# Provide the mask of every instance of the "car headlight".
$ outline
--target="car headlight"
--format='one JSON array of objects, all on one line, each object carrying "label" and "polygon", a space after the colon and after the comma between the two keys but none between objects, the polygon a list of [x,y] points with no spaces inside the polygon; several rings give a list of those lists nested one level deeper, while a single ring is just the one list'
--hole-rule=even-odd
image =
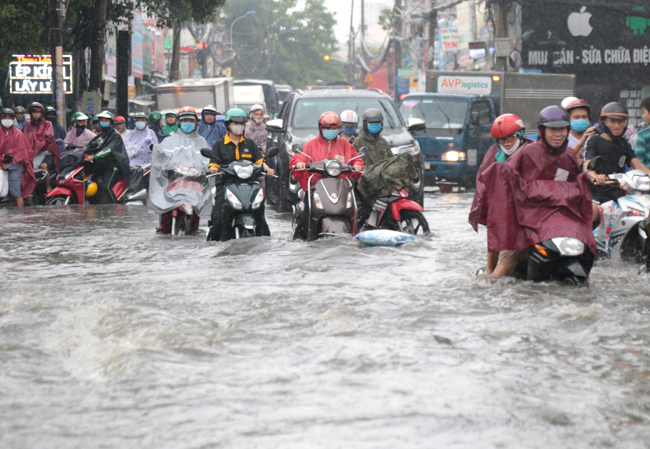
[{"label": "car headlight", "polygon": [[410,153],[411,155],[415,155],[419,154],[421,150],[420,149],[419,143],[416,141],[412,144],[391,148],[393,154]]},{"label": "car headlight", "polygon": [[328,175],[332,177],[338,177],[341,173],[341,169],[342,169],[341,165],[338,161],[334,160],[327,162],[325,169]]},{"label": "car headlight", "polygon": [[442,161],[453,162],[466,161],[466,154],[463,152],[455,151],[451,150],[453,151],[448,151],[443,154],[441,158]]},{"label": "car headlight", "polygon": [[251,177],[253,173],[254,169],[254,165],[248,165],[244,166],[238,165],[234,168],[237,175],[240,179],[247,179]]},{"label": "car headlight", "polygon": [[260,207],[264,201],[264,193],[263,189],[260,189],[257,194],[253,202],[252,207],[254,209],[256,209]]},{"label": "car headlight", "polygon": [[643,191],[650,191],[650,177],[646,176],[641,176],[643,177],[637,177],[636,180],[636,185],[638,190]]},{"label": "car headlight", "polygon": [[559,250],[562,256],[579,256],[584,252],[585,246],[580,240],[574,238],[562,237],[550,239],[556,246]]},{"label": "car headlight", "polygon": [[226,193],[227,199],[234,209],[241,210],[242,210],[243,207],[241,203],[234,193],[229,189],[226,189]]},{"label": "car headlight", "polygon": [[320,209],[324,209],[322,202],[318,194],[314,192],[313,195],[313,201],[316,208]]}]

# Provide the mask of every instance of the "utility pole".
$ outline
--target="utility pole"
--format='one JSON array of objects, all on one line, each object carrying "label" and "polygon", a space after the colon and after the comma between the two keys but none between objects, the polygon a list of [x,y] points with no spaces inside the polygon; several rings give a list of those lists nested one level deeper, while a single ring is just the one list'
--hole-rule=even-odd
[{"label": "utility pole", "polygon": [[402,34],[403,18],[402,13],[404,9],[403,6],[403,0],[396,0],[394,8],[395,27],[396,41],[395,39],[394,68],[394,91],[395,101],[398,101],[399,97],[398,84],[398,80],[399,70],[402,66],[401,61],[402,47],[401,42]]},{"label": "utility pole", "polygon": [[367,59],[367,55],[365,49],[365,31],[366,33],[365,24],[365,0],[361,0],[361,15],[360,32],[361,48],[361,52],[362,58],[365,62]]},{"label": "utility pole", "polygon": [[66,121],[64,91],[63,85],[62,38],[62,34],[61,30],[62,24],[62,13],[58,0],[49,0],[49,7],[50,11],[49,18],[49,42],[51,63],[52,83],[51,85],[54,96],[54,101],[57,112],[57,122],[66,130]]},{"label": "utility pole", "polygon": [[[508,5],[502,0],[495,4],[495,26],[496,38],[508,38],[507,21]],[[497,57],[495,64],[495,70],[505,72],[507,69],[507,57]]]},{"label": "utility pole", "polygon": [[180,46],[181,28],[181,24],[179,20],[174,20],[173,23],[172,54],[170,72],[170,78],[174,81],[178,81],[180,78]]},{"label": "utility pole", "polygon": [[437,11],[435,8],[436,4],[436,0],[430,0],[429,20],[428,41],[428,54],[427,69],[432,70],[435,68],[435,38],[437,31]]},{"label": "utility pole", "polygon": [[354,31],[353,22],[354,4],[354,0],[351,0],[351,14],[349,35],[348,50],[347,78],[347,82],[350,84],[354,84]]},{"label": "utility pole", "polygon": [[116,44],[117,50],[117,108],[118,114],[124,117],[128,117],[128,86],[129,66],[131,58],[130,52],[131,48],[131,36],[129,30],[119,30],[117,34],[117,40]]}]

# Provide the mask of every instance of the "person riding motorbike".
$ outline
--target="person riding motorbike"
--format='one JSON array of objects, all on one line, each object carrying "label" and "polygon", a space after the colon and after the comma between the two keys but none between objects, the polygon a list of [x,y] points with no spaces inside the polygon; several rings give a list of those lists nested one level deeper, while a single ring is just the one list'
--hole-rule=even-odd
[{"label": "person riding motorbike", "polygon": [[[514,114],[507,113],[497,117],[493,123],[491,130],[491,135],[495,140],[495,144],[491,146],[485,156],[481,165],[478,170],[476,180],[476,190],[470,214],[470,224],[474,215],[483,215],[481,208],[483,204],[482,199],[484,188],[482,177],[483,172],[498,162],[505,162],[525,145],[533,142],[524,137],[525,130],[523,120]],[[487,264],[486,273],[491,275],[497,264],[499,257],[499,252],[491,251],[487,250]]]},{"label": "person riding motorbike", "polygon": [[480,223],[488,226],[488,250],[492,252],[500,251],[498,262],[492,274],[496,278],[512,274],[518,263],[528,257],[528,247],[559,236],[578,239],[589,248],[595,256],[595,243],[591,229],[591,212],[590,175],[582,175],[572,148],[567,148],[567,138],[570,127],[570,116],[561,106],[548,106],[540,112],[538,120],[539,138],[516,153],[503,164],[494,164],[483,172],[477,189],[482,189],[481,204],[476,205],[481,212],[470,214],[470,222],[476,231]]},{"label": "person riding motorbike", "polygon": [[372,165],[384,159],[391,158],[394,156],[391,150],[390,145],[387,140],[382,137],[381,133],[383,129],[383,113],[378,109],[372,108],[365,111],[363,115],[363,128],[357,139],[354,142],[354,146],[357,151],[361,148],[365,147],[362,158],[366,165]]},{"label": "person riding motorbike", "polygon": [[131,131],[127,128],[127,124],[125,118],[122,116],[116,116],[114,122],[114,126],[115,130],[119,133],[123,140],[124,141],[126,141],[127,136],[129,135]]},{"label": "person riding motorbike", "polygon": [[157,137],[153,130],[147,127],[147,123],[148,119],[146,114],[142,112],[137,112],[134,117],[135,125],[135,129],[131,131],[124,141],[124,145],[129,157],[130,165],[135,167],[151,163],[153,145],[158,143]]},{"label": "person riding motorbike", "polygon": [[31,147],[27,139],[21,131],[14,126],[15,114],[12,109],[6,108],[0,112],[0,161],[1,169],[8,172],[9,191],[8,195],[15,199],[17,207],[24,207],[24,198],[29,197],[36,186],[36,182],[31,162]]},{"label": "person riding motorbike", "polygon": [[[625,132],[629,115],[627,108],[619,103],[614,102],[606,104],[602,109],[600,116],[600,126],[604,133],[589,139],[586,150],[584,168],[597,183],[592,190],[593,203],[592,207],[593,213],[593,222],[600,222],[599,204],[609,201],[614,201],[625,195],[625,191],[619,186],[613,185],[605,185],[607,178],[606,174],[624,173],[627,166],[650,173],[650,169],[639,160],[625,137]],[[606,173],[598,174],[594,171],[588,171],[589,162],[596,156],[601,156],[604,160],[603,169]]]},{"label": "person riding motorbike", "polygon": [[157,111],[152,111],[149,116],[149,128],[154,131],[156,135],[158,144],[160,143],[168,136],[162,128],[161,126],[162,114]]},{"label": "person riding motorbike", "polygon": [[167,112],[165,115],[165,124],[163,130],[169,135],[171,135],[178,132],[177,114],[173,112]]},{"label": "person riding motorbike", "polygon": [[[212,148],[213,156],[210,160],[209,169],[212,174],[218,173],[221,166],[225,166],[237,160],[247,160],[256,165],[262,164],[268,175],[273,176],[274,172],[264,161],[264,156],[261,150],[252,139],[244,137],[247,115],[243,110],[236,108],[226,111],[225,124],[228,132],[222,140],[216,142]],[[216,193],[214,197],[215,203],[212,212],[210,233],[207,240],[218,240],[225,241],[233,238],[231,228],[225,221],[223,211],[225,200],[225,189],[223,181],[219,179],[216,182]],[[264,216],[264,207],[263,205],[258,216],[260,221],[258,229],[260,229],[261,235],[269,236],[270,232]]]},{"label": "person riding motorbike", "polygon": [[208,145],[204,138],[199,135],[196,125],[198,118],[196,111],[190,107],[183,107],[177,114],[180,124],[177,132],[164,139],[162,143],[154,145],[152,164],[152,169],[150,177],[148,206],[151,211],[161,216],[161,225],[158,232],[166,233],[171,232],[172,211],[187,203],[193,207],[192,223],[191,232],[197,232],[200,218],[210,214],[212,206],[210,190],[207,181],[203,178],[204,183],[191,178],[175,178],[178,167],[184,168],[188,171],[200,171],[199,177],[204,176],[208,162],[199,152]]},{"label": "person riding motorbike", "polygon": [[257,146],[262,150],[263,154],[266,154],[266,149],[268,134],[268,132],[264,123],[264,119],[265,107],[260,104],[252,105],[250,112],[250,120],[246,124],[244,134],[245,137],[254,141]]},{"label": "person riding motorbike", "polygon": [[360,135],[357,130],[359,119],[358,115],[355,111],[351,110],[344,110],[340,115],[342,122],[342,128],[339,136],[349,141],[349,143],[354,144],[355,139]]},{"label": "person riding motorbike", "polygon": [[200,135],[205,138],[210,148],[218,141],[224,138],[227,132],[225,125],[222,124],[216,121],[216,117],[218,113],[215,107],[211,105],[206,105],[202,111],[202,118],[198,125],[198,130]]},{"label": "person riding motorbike", "polygon": [[571,129],[568,138],[568,146],[574,149],[577,159],[581,162],[584,158],[584,146],[587,140],[596,132],[596,128],[590,125],[591,108],[587,102],[581,99],[577,99],[569,102],[563,107],[569,114],[571,121]]},{"label": "person riding motorbike", "polygon": [[65,137],[64,144],[79,147],[85,147],[95,136],[95,134],[87,128],[88,116],[81,112],[73,113],[72,120],[73,124],[71,129]]},{"label": "person riding motorbike", "polygon": [[14,108],[14,111],[16,116],[15,121],[15,125],[18,129],[22,131],[23,128],[27,121],[24,115],[26,111],[24,107],[19,105]]},{"label": "person riding motorbike", "polygon": [[[321,115],[318,122],[319,136],[312,139],[303,146],[302,153],[295,154],[290,161],[290,165],[294,178],[299,181],[304,192],[308,196],[308,181],[311,176],[314,183],[321,178],[318,174],[313,174],[303,171],[309,162],[316,162],[326,159],[335,159],[342,163],[349,163],[351,159],[359,156],[357,150],[346,139],[338,137],[342,124],[341,118],[337,113],[329,111]],[[307,235],[309,214],[308,201],[303,201],[302,213],[294,233],[294,239],[306,239]],[[354,159],[352,168],[359,173],[363,170],[364,163],[363,159]],[[340,175],[343,179],[351,176],[356,179],[360,178],[361,173]]]},{"label": "person riding motorbike", "polygon": [[66,133],[63,127],[58,124],[57,117],[57,113],[54,107],[49,106],[45,108],[44,118],[52,124],[54,131],[55,139],[58,151],[60,156],[65,153],[64,140],[66,137]]},{"label": "person riding motorbike", "polygon": [[117,200],[112,189],[113,185],[121,179],[130,177],[129,159],[122,139],[118,131],[114,129],[114,115],[108,111],[104,111],[97,115],[102,132],[98,135],[88,144],[88,148],[84,156],[84,173],[91,175],[101,175],[101,181],[94,179],[98,186],[98,193],[92,197],[92,201],[117,204]]},{"label": "person riding motorbike", "polygon": [[[40,103],[35,102],[30,104],[28,111],[31,117],[30,121],[23,127],[23,132],[27,138],[32,150],[33,168],[40,168],[44,170],[48,173],[53,169],[58,172],[58,164],[59,154],[58,147],[56,143],[52,123],[46,120],[42,116],[44,109]],[[46,176],[46,192],[51,191],[50,178]]]}]

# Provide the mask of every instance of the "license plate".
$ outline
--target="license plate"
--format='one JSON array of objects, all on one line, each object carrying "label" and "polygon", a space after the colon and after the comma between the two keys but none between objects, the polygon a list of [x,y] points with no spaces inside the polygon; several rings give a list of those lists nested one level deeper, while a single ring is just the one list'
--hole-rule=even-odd
[{"label": "license plate", "polygon": [[431,168],[431,164],[427,162],[426,161],[424,165],[425,169],[425,170],[429,170]]}]

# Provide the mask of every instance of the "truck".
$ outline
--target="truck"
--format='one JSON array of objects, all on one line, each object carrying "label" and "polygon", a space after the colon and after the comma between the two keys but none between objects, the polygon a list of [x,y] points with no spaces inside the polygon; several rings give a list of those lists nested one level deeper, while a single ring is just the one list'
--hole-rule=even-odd
[{"label": "truck", "polygon": [[491,135],[491,126],[496,117],[505,113],[514,113],[525,122],[525,135],[537,134],[537,119],[540,111],[547,106],[561,103],[564,98],[574,95],[575,74],[541,74],[506,72],[464,72],[428,71],[426,78],[426,93],[408,94],[401,99],[399,109],[406,122],[424,121],[426,126],[414,132],[414,137],[418,141],[425,158],[425,180],[428,185],[472,187],[475,183],[477,171],[487,151],[495,142]]},{"label": "truck", "polygon": [[206,106],[211,104],[216,107],[217,111],[223,114],[229,109],[233,107],[234,102],[233,83],[233,78],[205,78],[201,79],[185,79],[170,83],[163,84],[156,87],[156,101],[158,110],[164,112],[171,111],[176,112],[183,107],[188,106],[192,107],[199,113]]},{"label": "truck", "polygon": [[266,108],[266,113],[272,116],[279,112],[278,101],[275,83],[271,80],[250,79],[234,80],[235,86],[261,86],[264,93],[264,100],[263,102]]},{"label": "truck", "polygon": [[234,106],[243,110],[248,114],[253,106],[257,104],[265,105],[265,99],[263,87],[260,85],[234,85]]}]

